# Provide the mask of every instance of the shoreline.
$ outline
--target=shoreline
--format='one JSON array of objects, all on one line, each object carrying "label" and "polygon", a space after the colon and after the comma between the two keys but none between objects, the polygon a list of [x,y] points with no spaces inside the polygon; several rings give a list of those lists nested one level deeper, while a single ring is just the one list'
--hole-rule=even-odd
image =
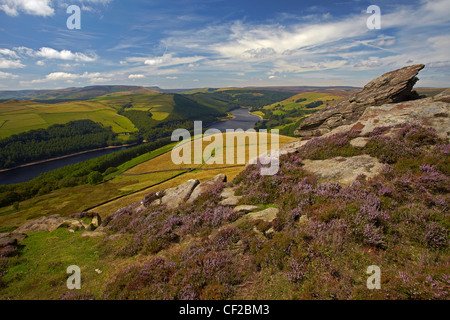
[{"label": "shoreline", "polygon": [[265,120],[262,116],[255,114],[254,113],[249,111],[249,113],[256,116],[260,118],[261,121],[264,121]]},{"label": "shoreline", "polygon": [[93,149],[88,150],[62,156],[47,159],[33,162],[17,166],[12,168],[2,169],[1,168],[0,173],[11,171],[17,169],[35,165],[53,161],[62,159],[79,155],[92,152],[110,149],[115,149],[125,147],[133,146],[138,144],[139,143],[135,143],[133,144],[128,144],[117,146],[111,146]]}]

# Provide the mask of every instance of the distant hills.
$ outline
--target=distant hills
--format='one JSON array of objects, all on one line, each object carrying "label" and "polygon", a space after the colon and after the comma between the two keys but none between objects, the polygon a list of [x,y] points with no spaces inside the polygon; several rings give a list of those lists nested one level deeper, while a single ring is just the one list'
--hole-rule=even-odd
[{"label": "distant hills", "polygon": [[361,89],[354,87],[337,87],[293,86],[254,87],[236,88],[203,88],[181,89],[162,89],[155,86],[149,87],[121,85],[106,85],[102,86],[73,87],[63,89],[43,90],[22,90],[14,91],[12,90],[0,91],[0,100],[7,100],[14,99],[19,100],[50,101],[54,100],[59,101],[82,100],[87,100],[110,94],[121,93],[121,95],[130,94],[174,93],[183,93],[187,94],[200,93],[210,93],[218,91],[239,90],[260,90],[281,91],[299,93],[315,91],[343,91],[351,92]]},{"label": "distant hills", "polygon": [[11,99],[22,100],[45,101],[50,100],[68,101],[69,100],[87,100],[102,96],[109,94],[120,92],[132,94],[142,94],[161,93],[159,91],[139,86],[114,85],[112,86],[90,86],[78,88],[74,87],[70,88],[50,90],[31,90],[9,91],[0,91],[0,100],[7,100]]}]

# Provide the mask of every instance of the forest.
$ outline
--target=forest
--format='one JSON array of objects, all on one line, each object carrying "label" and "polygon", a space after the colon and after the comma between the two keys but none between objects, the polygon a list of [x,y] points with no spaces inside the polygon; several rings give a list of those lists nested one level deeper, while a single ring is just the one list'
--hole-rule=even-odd
[{"label": "forest", "polygon": [[72,187],[91,183],[89,176],[94,173],[106,176],[108,174],[115,171],[117,166],[138,156],[159,148],[170,143],[170,136],[153,142],[146,143],[99,157],[60,168],[49,172],[44,173],[29,181],[21,183],[9,185],[0,185],[0,207],[8,205],[31,198],[37,195],[43,195],[62,188]]},{"label": "forest", "polygon": [[50,126],[46,129],[41,129],[33,130],[8,137],[0,140],[0,169],[8,168],[27,163],[92,149],[121,144],[116,139],[117,135],[113,133],[110,128],[105,128],[91,120],[76,120],[63,125],[59,124]]}]

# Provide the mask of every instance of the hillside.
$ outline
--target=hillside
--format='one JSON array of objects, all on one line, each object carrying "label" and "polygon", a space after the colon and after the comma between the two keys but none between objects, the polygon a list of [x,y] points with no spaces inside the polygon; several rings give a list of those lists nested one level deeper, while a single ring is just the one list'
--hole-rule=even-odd
[{"label": "hillside", "polygon": [[[419,98],[412,93],[411,81],[419,71],[408,73],[398,70],[374,80],[354,97],[330,105],[334,111],[344,104],[358,101],[358,108],[346,113],[345,124],[324,120],[312,140],[284,138],[279,157],[280,168],[275,175],[261,175],[262,163],[255,161],[240,167],[227,168],[215,165],[209,168],[204,164],[194,168],[173,165],[165,153],[132,166],[112,180],[84,190],[94,198],[120,186],[122,195],[134,184],[145,189],[80,213],[79,199],[69,197],[76,189],[28,201],[24,209],[0,212],[0,224],[11,228],[0,236],[2,265],[0,296],[4,299],[212,299],[391,299],[448,300],[450,292],[448,278],[450,221],[448,211],[450,185],[449,148],[450,88],[430,98]],[[65,286],[66,267],[74,263],[81,267],[84,282],[81,290],[69,291]],[[367,285],[372,266],[381,268],[380,289],[371,290]],[[154,174],[173,174],[179,170],[185,173],[161,183],[150,182]],[[316,119],[324,119],[329,113],[320,111]],[[274,155],[269,152],[259,156],[261,160]],[[368,103],[361,97],[372,97],[372,103]],[[52,204],[51,212],[42,209]],[[24,271],[35,266],[33,273]]]},{"label": "hillside", "polygon": [[72,88],[49,90],[33,90],[11,91],[0,91],[0,100],[8,100],[13,99],[28,100],[45,101],[49,102],[53,101],[76,100],[88,100],[100,96],[122,92],[141,94],[145,93],[149,94],[154,93],[158,93],[159,91],[138,86],[114,85],[116,86],[92,86],[77,88]]}]

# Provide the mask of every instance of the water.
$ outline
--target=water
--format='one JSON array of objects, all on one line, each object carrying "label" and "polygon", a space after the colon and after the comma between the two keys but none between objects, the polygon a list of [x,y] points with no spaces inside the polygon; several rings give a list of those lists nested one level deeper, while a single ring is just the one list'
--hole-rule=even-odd
[{"label": "water", "polygon": [[261,119],[257,116],[249,113],[248,109],[241,108],[239,109],[235,109],[231,111],[235,118],[228,120],[219,122],[212,125],[207,128],[214,128],[218,129],[222,132],[226,132],[226,129],[235,129],[233,130],[239,129],[246,130],[254,128],[254,125]]},{"label": "water", "polygon": [[42,173],[46,172],[63,167],[67,165],[74,164],[79,162],[84,161],[104,155],[121,150],[125,149],[126,148],[119,148],[109,149],[94,151],[61,159],[54,160],[25,167],[18,168],[4,172],[0,172],[0,184],[11,184],[24,182],[32,179],[36,177]]},{"label": "water", "polygon": [[[0,184],[11,184],[24,182],[32,179],[45,172],[60,168],[64,166],[84,161],[124,149],[125,148],[116,148],[114,149],[108,149],[91,152],[56,160],[19,168],[4,172],[0,172]],[[229,120],[219,122],[207,128],[214,128],[218,129],[222,132],[224,132],[228,129],[238,129],[247,130],[253,128],[256,123],[260,118],[248,112],[248,109],[241,108],[230,111],[234,116],[234,118]]]}]

